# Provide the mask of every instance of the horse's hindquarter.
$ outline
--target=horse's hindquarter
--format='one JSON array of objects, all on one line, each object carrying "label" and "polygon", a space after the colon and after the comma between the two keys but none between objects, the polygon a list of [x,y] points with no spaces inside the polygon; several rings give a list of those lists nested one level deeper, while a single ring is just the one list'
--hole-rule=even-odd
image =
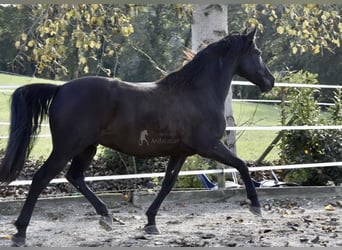
[{"label": "horse's hindquarter", "polygon": [[51,132],[54,145],[61,144],[67,150],[69,143],[71,147],[86,147],[92,144],[97,144],[101,131],[108,123],[110,118],[114,113],[114,105],[111,94],[116,87],[112,80],[100,77],[86,77],[73,80],[61,86],[56,95],[50,107],[49,114]]}]

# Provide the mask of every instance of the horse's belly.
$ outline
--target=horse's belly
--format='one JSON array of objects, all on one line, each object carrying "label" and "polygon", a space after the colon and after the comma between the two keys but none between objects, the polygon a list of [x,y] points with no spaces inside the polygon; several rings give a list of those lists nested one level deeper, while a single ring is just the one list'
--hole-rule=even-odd
[{"label": "horse's belly", "polygon": [[171,155],[186,154],[190,153],[178,135],[173,133],[167,132],[160,132],[150,131],[146,129],[141,130],[141,131],[114,135],[114,134],[104,136],[100,141],[100,144],[113,149],[127,154],[132,155],[143,157],[154,157]]}]

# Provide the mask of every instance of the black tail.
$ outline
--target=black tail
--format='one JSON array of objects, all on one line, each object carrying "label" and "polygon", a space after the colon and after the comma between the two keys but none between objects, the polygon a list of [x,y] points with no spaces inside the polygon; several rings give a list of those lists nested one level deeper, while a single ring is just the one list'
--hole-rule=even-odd
[{"label": "black tail", "polygon": [[4,158],[0,166],[0,182],[8,183],[16,179],[23,168],[26,159],[32,149],[35,137],[34,136],[38,134],[40,130],[40,126],[43,119],[48,113],[49,107],[52,100],[59,86],[50,84],[30,84],[16,89],[12,96],[11,103],[11,121],[9,138]]}]

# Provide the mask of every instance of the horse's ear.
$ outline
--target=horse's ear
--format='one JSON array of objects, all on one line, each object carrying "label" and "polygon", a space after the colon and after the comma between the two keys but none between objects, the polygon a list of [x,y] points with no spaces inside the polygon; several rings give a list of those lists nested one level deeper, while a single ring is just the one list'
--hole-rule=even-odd
[{"label": "horse's ear", "polygon": [[255,27],[250,33],[249,32],[247,36],[249,41],[253,41],[255,37],[257,30]]},{"label": "horse's ear", "polygon": [[243,35],[247,35],[248,29],[249,28],[245,28],[245,29],[242,33]]}]

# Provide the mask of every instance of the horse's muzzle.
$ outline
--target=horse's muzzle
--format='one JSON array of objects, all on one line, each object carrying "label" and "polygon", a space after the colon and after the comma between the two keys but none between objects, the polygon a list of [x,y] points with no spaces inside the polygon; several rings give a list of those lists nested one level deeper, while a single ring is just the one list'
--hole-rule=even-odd
[{"label": "horse's muzzle", "polygon": [[263,92],[269,92],[274,86],[275,82],[275,78],[271,75],[269,77],[264,79],[263,84],[259,85],[260,90]]}]

